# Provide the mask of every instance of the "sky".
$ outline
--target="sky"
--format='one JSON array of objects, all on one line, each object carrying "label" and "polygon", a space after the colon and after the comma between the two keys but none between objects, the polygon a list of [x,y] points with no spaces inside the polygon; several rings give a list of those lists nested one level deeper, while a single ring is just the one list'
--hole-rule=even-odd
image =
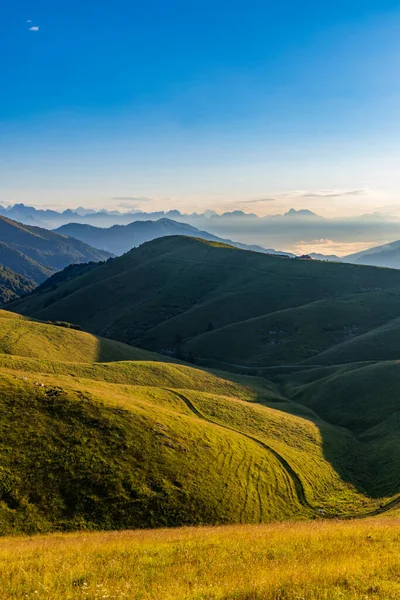
[{"label": "sky", "polygon": [[388,0],[262,1],[213,0],[127,1],[3,0],[0,11],[0,203],[18,202],[58,208],[77,206],[151,210],[176,208],[188,212],[210,209],[220,212],[239,209],[261,215],[281,213],[291,208],[308,208],[324,216],[339,217],[373,212],[400,215],[400,3]]}]

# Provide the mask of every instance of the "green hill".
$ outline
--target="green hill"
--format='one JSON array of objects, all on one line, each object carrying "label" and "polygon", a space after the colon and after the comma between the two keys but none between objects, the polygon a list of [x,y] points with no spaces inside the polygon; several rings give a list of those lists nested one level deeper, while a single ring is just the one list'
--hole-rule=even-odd
[{"label": "green hill", "polygon": [[49,323],[37,322],[0,309],[0,355],[5,354],[38,359],[82,363],[99,362],[108,362],[126,360],[159,360],[158,355],[111,340],[100,338],[82,331],[75,330],[71,324],[63,322]]},{"label": "green hill", "polygon": [[0,305],[15,299],[22,295],[32,291],[36,286],[34,282],[26,277],[23,276],[16,273],[10,269],[3,267],[0,263]]},{"label": "green hill", "polygon": [[380,436],[390,446],[396,438],[383,432],[363,430],[363,435],[372,437],[362,441],[349,429],[329,423],[308,407],[305,395],[294,402],[300,383],[294,380],[274,383],[261,379],[205,370],[174,362],[166,362],[158,356],[72,329],[41,323],[2,311],[0,315],[1,335],[0,373],[0,533],[89,528],[108,529],[206,523],[265,522],[274,520],[317,518],[322,512],[331,516],[369,515],[398,496],[397,462],[392,463],[388,471],[393,483],[378,494],[370,479],[377,469],[374,449]]},{"label": "green hill", "polygon": [[[186,237],[168,237],[155,240],[89,271],[63,275],[52,285],[41,286],[35,293],[10,305],[10,309],[39,319],[71,321],[94,333],[159,352],[234,368],[238,365],[260,367],[311,362],[318,364],[342,361],[341,357],[329,359],[329,352],[357,345],[357,340],[400,316],[400,271],[347,264],[306,261],[239,250],[229,246]],[[382,353],[374,343],[361,359],[356,351],[349,360],[376,360],[394,358],[400,354],[400,342],[394,339],[389,351]]]},{"label": "green hill", "polygon": [[91,261],[102,261],[110,257],[110,253],[93,248],[82,242],[39,227],[24,225],[0,215],[0,263],[9,268],[40,283],[56,271],[62,269],[71,263],[79,263]]}]

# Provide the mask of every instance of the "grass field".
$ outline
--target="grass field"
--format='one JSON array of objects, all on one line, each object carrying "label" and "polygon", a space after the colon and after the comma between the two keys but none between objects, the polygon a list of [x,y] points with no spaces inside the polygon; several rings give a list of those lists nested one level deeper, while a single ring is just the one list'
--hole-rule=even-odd
[{"label": "grass field", "polygon": [[[168,360],[154,354],[76,330],[35,321],[2,311],[0,349],[0,533],[82,529],[104,529],[226,523],[259,523],[291,519],[366,516],[396,507],[399,493],[400,454],[397,443],[400,424],[396,418],[398,363],[319,368],[271,381],[207,370]],[[382,387],[382,379],[386,385],[384,401],[376,402],[376,391]],[[353,399],[355,389],[365,390],[357,400]]]},{"label": "grass field", "polygon": [[250,526],[229,526],[113,532],[57,534],[27,538],[0,538],[0,600],[7,600],[73,600],[123,599],[128,600],[397,600],[400,596],[400,520],[376,520],[323,522]]},{"label": "grass field", "polygon": [[83,363],[119,361],[124,360],[160,360],[159,356],[153,353],[138,349],[115,341],[97,337],[85,332],[35,321],[0,309],[0,358],[2,354],[55,361]]},{"label": "grass field", "polygon": [[[257,523],[294,519],[365,516],[396,506],[398,494],[397,421],[391,417],[396,398],[379,404],[360,434],[342,426],[347,413],[338,393],[325,408],[322,403],[324,393],[314,388],[337,373],[328,368],[274,383],[261,378],[241,376],[190,366],[115,342],[72,329],[34,321],[4,311],[0,313],[2,332],[0,347],[0,533],[37,532],[78,529],[112,529],[200,524]],[[342,372],[344,384],[352,373]],[[373,390],[373,376],[368,382],[368,390]],[[112,358],[131,358],[113,362]],[[389,417],[390,429],[384,424]],[[364,416],[360,405],[360,421]],[[358,413],[354,405],[354,420]]]}]

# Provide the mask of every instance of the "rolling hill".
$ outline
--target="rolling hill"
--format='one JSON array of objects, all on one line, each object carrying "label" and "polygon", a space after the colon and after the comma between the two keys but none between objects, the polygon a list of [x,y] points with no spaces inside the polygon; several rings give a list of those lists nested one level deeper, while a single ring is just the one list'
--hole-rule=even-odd
[{"label": "rolling hill", "polygon": [[[82,332],[32,320],[0,310],[1,331],[0,346],[0,533],[6,533],[80,529],[114,529],[208,523],[261,523],[275,520],[317,518],[321,515],[338,516],[367,515],[397,507],[399,462],[396,455],[387,458],[387,470],[379,479],[373,478],[380,468],[381,447],[395,444],[396,425],[389,406],[358,432],[320,417],[312,407],[318,407],[321,413],[345,414],[346,408],[324,408],[304,390],[321,379],[321,372],[303,381],[300,374],[279,382],[196,368]],[[385,426],[385,414],[391,421],[390,429]],[[343,415],[331,419],[343,423]]]},{"label": "rolling hill", "polygon": [[0,215],[0,264],[13,270],[39,283],[43,281],[56,271],[62,269],[71,263],[79,263],[91,261],[101,261],[110,257],[109,253],[91,247],[80,241],[63,236],[42,228],[20,224]]},{"label": "rolling hill", "polygon": [[90,245],[110,252],[116,255],[120,255],[146,242],[162,237],[179,235],[199,238],[231,245],[242,249],[253,250],[264,253],[293,255],[271,249],[266,249],[256,245],[252,246],[220,238],[205,231],[201,231],[193,226],[165,218],[157,220],[135,221],[126,225],[117,225],[107,228],[103,228],[77,223],[66,224],[54,231],[60,234],[81,240]]},{"label": "rolling hill", "polygon": [[36,286],[34,282],[26,277],[20,275],[9,269],[0,265],[0,305],[15,299],[23,295],[32,291]]},{"label": "rolling hill", "polygon": [[[300,260],[240,250],[226,245],[191,238],[171,236],[152,241],[119,257],[83,273],[78,269],[75,277],[59,274],[59,283],[50,281],[28,297],[11,303],[9,309],[41,320],[63,320],[72,322],[93,333],[152,350],[230,369],[239,366],[261,368],[273,365],[310,364],[331,364],[364,360],[396,359],[400,354],[400,339],[389,333],[400,314],[400,272],[357,265]],[[390,342],[364,344],[365,336],[371,340],[390,336]],[[363,347],[357,350],[358,339]],[[345,355],[346,348],[355,348]]]}]

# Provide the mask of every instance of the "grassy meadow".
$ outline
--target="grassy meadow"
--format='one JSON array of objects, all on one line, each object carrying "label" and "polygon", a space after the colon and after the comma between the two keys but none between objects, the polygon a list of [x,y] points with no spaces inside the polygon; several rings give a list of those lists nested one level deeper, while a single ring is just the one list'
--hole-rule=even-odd
[{"label": "grassy meadow", "polygon": [[[99,530],[307,520],[323,516],[345,518],[378,514],[396,507],[399,499],[397,438],[400,425],[395,417],[396,396],[388,391],[395,386],[398,367],[396,363],[381,363],[377,377],[372,367],[317,369],[272,382],[262,378],[242,376],[187,365],[93,335],[0,311],[2,330],[0,341],[0,531],[1,535],[94,529]],[[381,378],[387,383],[387,402],[373,402]],[[353,389],[363,383],[366,388],[361,404],[352,400]],[[366,420],[363,406],[371,404],[370,416]],[[349,405],[353,416],[349,422]]]},{"label": "grassy meadow", "polygon": [[22,538],[16,537],[0,539],[0,599],[83,600],[119,599],[140,600],[393,600],[400,598],[400,520],[388,519],[353,521],[323,521],[308,523],[228,526],[113,532],[57,534]]}]

